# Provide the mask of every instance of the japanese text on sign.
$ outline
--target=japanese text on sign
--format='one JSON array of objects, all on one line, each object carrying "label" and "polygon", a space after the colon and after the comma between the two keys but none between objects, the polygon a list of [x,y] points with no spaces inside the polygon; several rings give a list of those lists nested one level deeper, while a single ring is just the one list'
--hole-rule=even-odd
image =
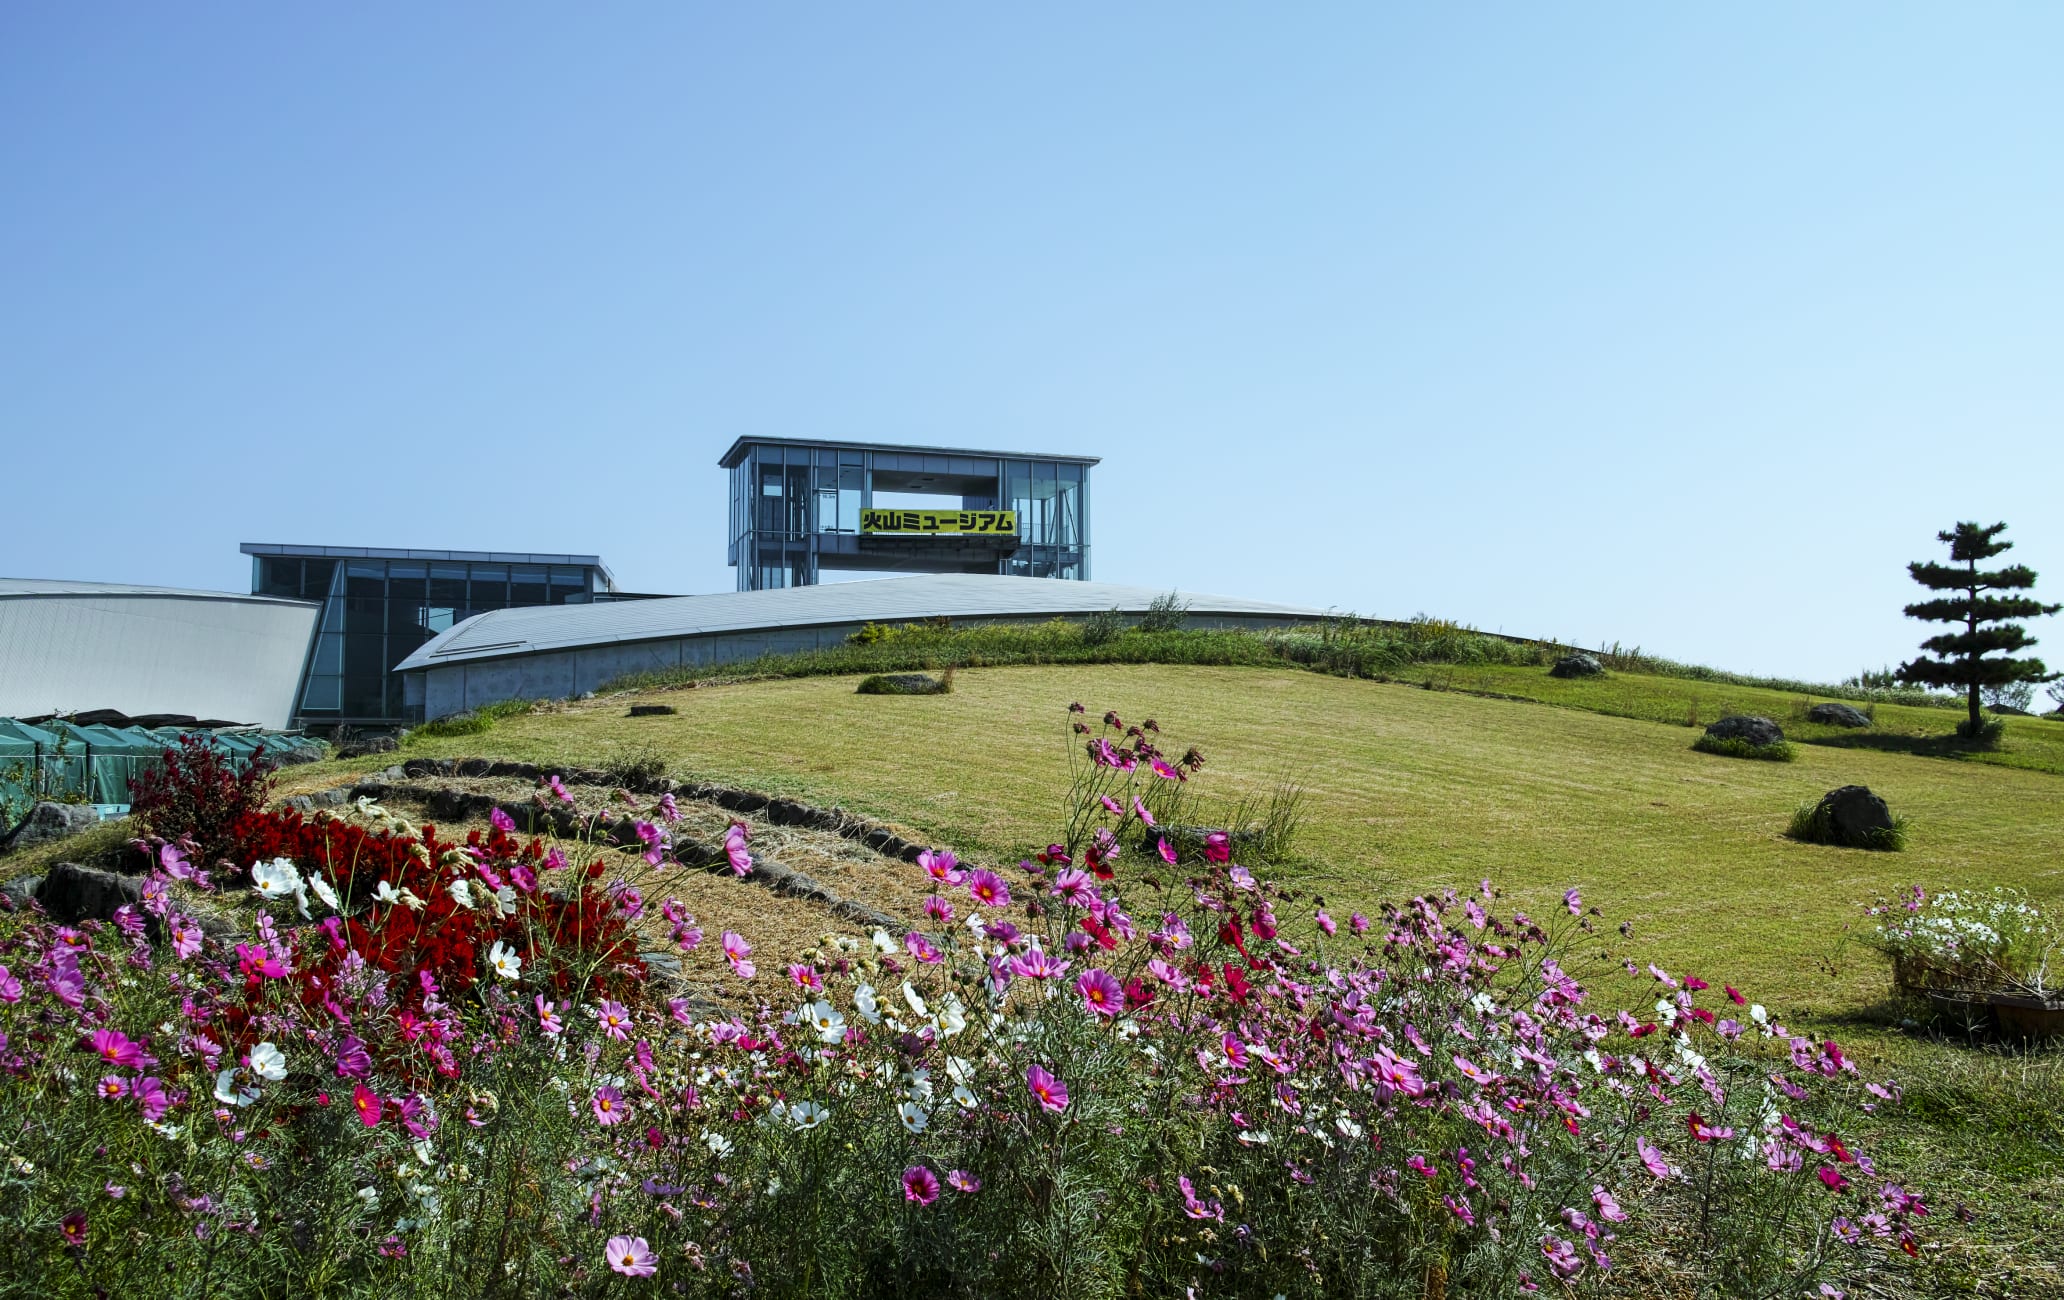
[{"label": "japanese text on sign", "polygon": [[862,510],[859,530],[863,534],[1015,534],[1018,530],[1015,510]]}]

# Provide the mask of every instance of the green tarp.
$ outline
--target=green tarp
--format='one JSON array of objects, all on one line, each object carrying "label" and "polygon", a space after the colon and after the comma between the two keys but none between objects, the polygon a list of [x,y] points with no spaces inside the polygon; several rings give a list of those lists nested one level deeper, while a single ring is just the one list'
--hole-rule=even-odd
[{"label": "green tarp", "polygon": [[[115,727],[101,724],[77,725],[57,717],[36,725],[0,717],[0,834],[13,824],[40,798],[126,808],[131,802],[130,781],[161,765],[164,752],[178,746],[183,731],[176,728]],[[261,746],[275,760],[323,747],[319,739],[282,733],[239,730],[200,733],[241,768]]]}]

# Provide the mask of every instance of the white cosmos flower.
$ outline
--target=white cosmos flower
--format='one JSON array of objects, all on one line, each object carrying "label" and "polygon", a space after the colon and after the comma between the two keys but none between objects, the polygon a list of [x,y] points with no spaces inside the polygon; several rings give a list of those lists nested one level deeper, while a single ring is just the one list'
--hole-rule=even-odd
[{"label": "white cosmos flower", "polygon": [[705,1143],[713,1155],[720,1159],[728,1156],[733,1151],[733,1143],[727,1138],[713,1131],[705,1130],[703,1136]]},{"label": "white cosmos flower", "polygon": [[939,1033],[945,1037],[953,1037],[965,1030],[967,1023],[964,1007],[958,998],[949,998],[944,1010],[935,1021]]},{"label": "white cosmos flower", "polygon": [[505,884],[497,889],[494,896],[498,912],[503,916],[509,916],[514,914],[516,910],[516,893],[512,886]]},{"label": "white cosmos flower", "polygon": [[829,1113],[826,1107],[814,1101],[804,1101],[789,1107],[788,1118],[798,1129],[807,1130],[814,1129],[825,1122]]},{"label": "white cosmos flower", "polygon": [[973,1064],[965,1058],[949,1055],[945,1063],[945,1071],[949,1079],[958,1084],[964,1085],[971,1084],[975,1076]]},{"label": "white cosmos flower", "polygon": [[1768,1012],[1762,1004],[1751,1004],[1749,1011],[1750,1019],[1759,1025],[1764,1025],[1768,1023]]},{"label": "white cosmos flower", "polygon": [[399,903],[402,898],[402,893],[389,881],[381,880],[376,887],[374,895],[376,900],[381,903],[391,905]]},{"label": "white cosmos flower", "polygon": [[805,1008],[806,1017],[823,1043],[832,1044],[840,1042],[844,1037],[846,1025],[843,1015],[827,1000],[820,1000]]},{"label": "white cosmos flower", "polygon": [[934,1089],[929,1070],[923,1067],[917,1067],[905,1073],[900,1082],[905,1094],[910,1100],[918,1102],[930,1102],[934,1095]]},{"label": "white cosmos flower", "polygon": [[899,1105],[898,1116],[904,1128],[912,1134],[922,1133],[927,1126],[929,1117],[926,1111],[910,1100]]},{"label": "white cosmos flower", "polygon": [[1479,992],[1470,999],[1470,1005],[1481,1014],[1488,1015],[1492,1012],[1494,1005],[1493,1000],[1488,993]]},{"label": "white cosmos flower", "polygon": [[979,1100],[969,1087],[964,1084],[960,1084],[955,1086],[951,1095],[952,1100],[963,1109],[972,1110],[979,1104]]},{"label": "white cosmos flower", "polygon": [[521,962],[516,952],[509,948],[501,940],[496,940],[491,947],[489,954],[489,963],[497,975],[504,979],[514,980],[520,978]]},{"label": "white cosmos flower", "polygon": [[303,884],[297,868],[291,860],[281,857],[269,861],[254,863],[251,869],[253,884],[265,898],[279,898],[294,894]]},{"label": "white cosmos flower", "polygon": [[911,984],[907,982],[902,986],[903,997],[917,1016],[923,1017],[928,1015],[927,1005],[919,991]]},{"label": "white cosmos flower", "polygon": [[399,893],[400,902],[413,910],[420,910],[425,906],[424,901],[405,886]]},{"label": "white cosmos flower", "polygon": [[898,946],[885,929],[877,928],[873,933],[872,940],[873,944],[878,951],[885,955],[892,955],[897,951]]},{"label": "white cosmos flower", "polygon": [[247,1106],[259,1099],[260,1094],[256,1089],[240,1086],[237,1080],[237,1071],[232,1068],[218,1073],[214,1090],[215,1099],[228,1105]]},{"label": "white cosmos flower", "polygon": [[463,879],[459,879],[451,882],[448,887],[448,892],[455,902],[460,906],[471,910],[475,905],[471,892],[469,882]]},{"label": "white cosmos flower", "polygon": [[1238,1140],[1244,1144],[1252,1146],[1266,1144],[1271,1140],[1269,1134],[1262,1130],[1245,1130],[1238,1134]]},{"label": "white cosmos flower", "polygon": [[309,886],[321,901],[333,911],[340,910],[339,898],[331,884],[322,876],[312,876],[309,882]]},{"label": "white cosmos flower", "polygon": [[270,1040],[256,1044],[251,1050],[249,1061],[252,1072],[264,1079],[276,1082],[284,1079],[289,1071],[283,1053]]},{"label": "white cosmos flower", "polygon": [[1334,1121],[1335,1126],[1342,1136],[1352,1140],[1361,1138],[1364,1134],[1364,1130],[1362,1126],[1347,1115],[1343,1114],[1336,1117]]},{"label": "white cosmos flower", "polygon": [[871,985],[863,983],[857,986],[854,992],[854,1006],[859,1015],[870,1023],[879,1023],[881,1019],[876,992]]}]

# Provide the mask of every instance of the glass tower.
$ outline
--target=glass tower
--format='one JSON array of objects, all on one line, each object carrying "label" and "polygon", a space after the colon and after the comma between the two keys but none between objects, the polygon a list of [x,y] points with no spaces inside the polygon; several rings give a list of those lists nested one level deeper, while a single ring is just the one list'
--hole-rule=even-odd
[{"label": "glass tower", "polygon": [[[1082,580],[1090,579],[1089,477],[1099,458],[803,439],[740,438],[719,462],[730,471],[728,562],[736,568],[738,591],[816,584],[825,569],[937,573],[986,573]],[[1015,511],[1017,528],[1010,537],[884,535],[863,530],[863,513],[877,509],[877,493],[919,498],[927,508],[949,511]]]},{"label": "glass tower", "polygon": [[495,609],[585,602],[615,593],[614,580],[599,557],[244,543],[241,552],[253,557],[252,593],[322,601],[323,607],[296,701],[295,725],[396,725],[406,720],[401,679],[390,670],[417,647],[472,615]]}]

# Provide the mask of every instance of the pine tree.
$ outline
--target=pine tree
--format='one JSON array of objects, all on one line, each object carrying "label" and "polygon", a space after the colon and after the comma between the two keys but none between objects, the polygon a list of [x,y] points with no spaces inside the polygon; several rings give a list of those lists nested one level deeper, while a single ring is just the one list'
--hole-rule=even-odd
[{"label": "pine tree", "polygon": [[1980,689],[2017,682],[2041,682],[2055,679],[2039,658],[2012,658],[2012,652],[2037,644],[2015,620],[2056,613],[2063,606],[2041,602],[2029,596],[2008,594],[2032,589],[2038,574],[2026,566],[2016,565],[1994,570],[1980,570],[1977,563],[2012,548],[2013,543],[1995,539],[2007,526],[2001,522],[1988,527],[1960,521],[1953,532],[1938,533],[1938,539],[1950,546],[1952,563],[1914,562],[1907,567],[1915,581],[1932,591],[1956,593],[1905,606],[1907,616],[1930,621],[1964,625],[1962,629],[1929,638],[1920,645],[1928,653],[1900,666],[1899,677],[1909,683],[1964,689],[1968,694],[1969,720],[1962,730],[1973,739],[1981,734]]}]

